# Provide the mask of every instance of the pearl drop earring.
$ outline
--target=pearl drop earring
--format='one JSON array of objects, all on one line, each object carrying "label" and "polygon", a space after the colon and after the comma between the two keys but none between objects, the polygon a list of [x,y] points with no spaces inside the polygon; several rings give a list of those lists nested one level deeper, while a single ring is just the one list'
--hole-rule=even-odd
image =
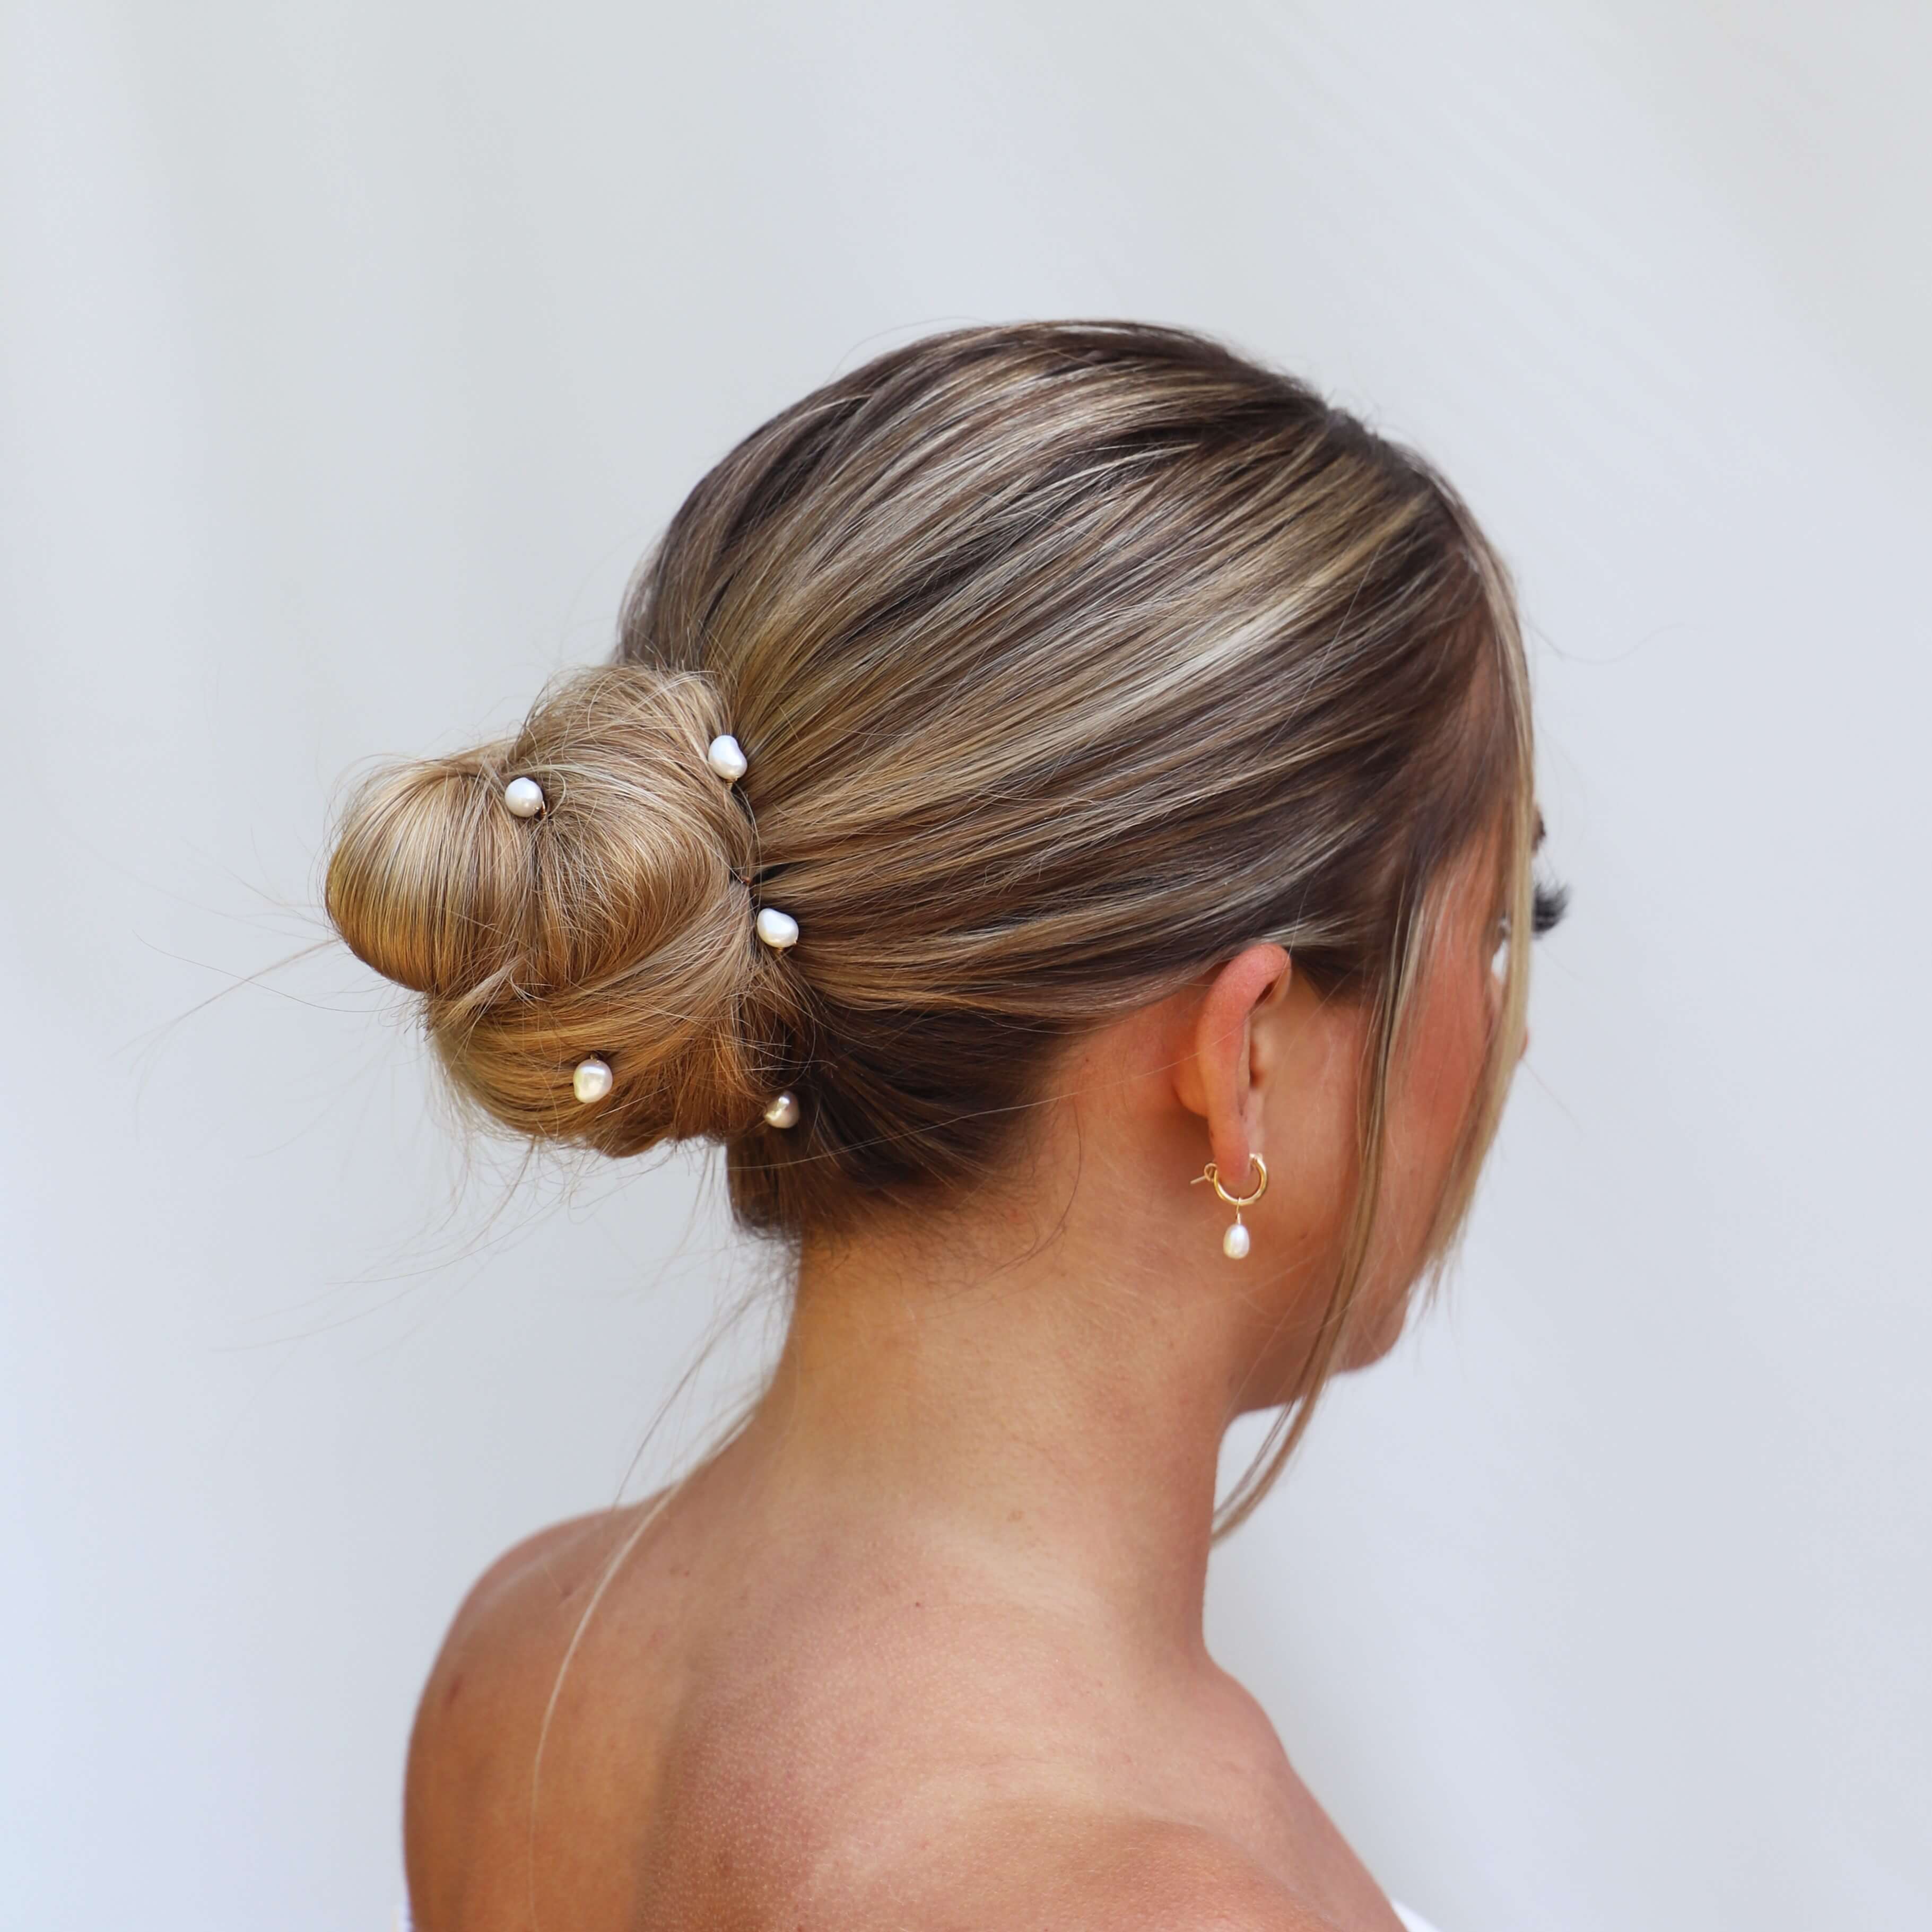
[{"label": "pearl drop earring", "polygon": [[544,796],[538,783],[527,776],[518,776],[510,780],[503,789],[504,803],[512,814],[521,818],[533,818],[544,810]]},{"label": "pearl drop earring", "polygon": [[578,1102],[586,1104],[598,1101],[610,1092],[614,1080],[611,1067],[601,1058],[591,1057],[580,1062],[574,1071],[572,1080],[573,1091]]},{"label": "pearl drop earring", "polygon": [[768,1124],[776,1129],[788,1130],[796,1126],[800,1117],[800,1108],[796,1096],[788,1090],[776,1096],[764,1109],[763,1118]]},{"label": "pearl drop earring", "polygon": [[1210,1160],[1201,1175],[1193,1178],[1190,1185],[1210,1184],[1220,1199],[1235,1208],[1235,1220],[1222,1237],[1222,1251],[1228,1258],[1238,1260],[1246,1258],[1251,1250],[1250,1233],[1241,1220],[1242,1209],[1258,1202],[1266,1192],[1269,1178],[1265,1163],[1258,1154],[1250,1154],[1250,1162],[1259,1178],[1252,1192],[1240,1196],[1229,1193],[1223,1184],[1216,1163]]}]

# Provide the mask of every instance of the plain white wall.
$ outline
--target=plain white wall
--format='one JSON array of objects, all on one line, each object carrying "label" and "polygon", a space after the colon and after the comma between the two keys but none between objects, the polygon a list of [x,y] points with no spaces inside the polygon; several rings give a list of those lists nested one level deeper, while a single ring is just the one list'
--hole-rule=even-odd
[{"label": "plain white wall", "polygon": [[760,1276],[694,1165],[526,1181],[454,1150],[414,1044],[360,968],[338,954],[238,983],[314,938],[313,871],[332,790],[367,754],[452,745],[515,716],[550,670],[603,652],[623,575],[701,470],[770,412],[881,345],[958,319],[1129,314],[1201,326],[1311,376],[1443,462],[1516,564],[1535,636],[1551,855],[1576,910],[1542,953],[1532,1046],[1454,1292],[1390,1364],[1340,1389],[1292,1480],[1216,1562],[1210,1634],[1378,1874],[1450,1932],[1915,1927],[1932,1922],[1924,1132],[1928,477],[1927,10],[1720,1],[882,4],[14,3],[0,46],[0,615],[6,694],[0,1296],[0,1917],[35,1928],[379,1926],[394,1902],[399,1760],[416,1690],[460,1591],[492,1553],[541,1521],[607,1501],[714,1308]]}]

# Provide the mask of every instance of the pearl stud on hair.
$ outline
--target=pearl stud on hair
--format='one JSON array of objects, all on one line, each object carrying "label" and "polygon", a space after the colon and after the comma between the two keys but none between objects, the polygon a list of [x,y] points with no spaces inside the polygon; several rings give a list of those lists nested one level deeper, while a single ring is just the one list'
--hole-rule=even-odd
[{"label": "pearl stud on hair", "polygon": [[788,1090],[778,1095],[764,1110],[764,1120],[775,1129],[788,1130],[796,1126],[800,1117],[800,1108],[796,1096]]},{"label": "pearl stud on hair", "polygon": [[610,1092],[614,1081],[611,1067],[601,1058],[591,1057],[580,1062],[574,1070],[572,1080],[573,1093],[579,1103],[590,1103],[601,1099]]},{"label": "pearl stud on hair", "polygon": [[735,736],[728,734],[718,736],[711,741],[706,754],[706,762],[712,770],[729,784],[743,776],[748,768],[747,758]]},{"label": "pearl stud on hair", "polygon": [[756,916],[755,928],[758,938],[774,951],[782,951],[796,944],[800,936],[800,927],[794,917],[769,906],[760,910]]},{"label": "pearl stud on hair", "polygon": [[512,814],[523,819],[533,817],[542,812],[546,800],[540,784],[527,776],[518,776],[511,780],[505,787],[503,795],[506,805]]}]

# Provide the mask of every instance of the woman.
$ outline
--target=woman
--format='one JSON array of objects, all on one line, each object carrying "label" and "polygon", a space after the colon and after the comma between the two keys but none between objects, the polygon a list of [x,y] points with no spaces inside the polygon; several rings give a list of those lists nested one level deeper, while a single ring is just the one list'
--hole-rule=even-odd
[{"label": "woman", "polygon": [[[722,1143],[738,1219],[796,1256],[790,1332],[769,1388],[716,1452],[650,1504],[549,1529],[499,1562],[462,1607],[422,1699],[407,1778],[407,1868],[419,1932],[876,1928],[1394,1932],[1393,1908],[1292,1771],[1261,1710],[1204,1652],[1201,1611],[1209,1544],[1256,1507],[1330,1376],[1384,1355],[1459,1229],[1525,1036],[1527,932],[1556,913],[1531,882],[1536,813],[1526,670],[1508,579],[1466,508],[1428,466],[1293,382],[1189,334],[1128,325],[1048,324],[960,332],[891,353],[812,395],[748,438],[696,488],[628,596],[616,662],[563,682],[509,742],[380,773],[348,811],[327,876],[331,916],[363,959],[414,992],[455,1088],[510,1130],[626,1156],[688,1136]],[[1216,1454],[1232,1419],[1279,1409],[1270,1447],[1216,1513]]]}]

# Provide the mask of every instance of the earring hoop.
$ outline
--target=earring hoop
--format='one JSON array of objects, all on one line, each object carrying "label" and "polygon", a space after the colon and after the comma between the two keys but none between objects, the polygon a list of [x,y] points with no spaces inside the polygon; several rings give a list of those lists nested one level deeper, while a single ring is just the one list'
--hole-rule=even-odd
[{"label": "earring hoop", "polygon": [[1210,1184],[1221,1201],[1239,1210],[1257,1202],[1265,1194],[1268,1184],[1268,1172],[1264,1162],[1258,1154],[1250,1154],[1250,1163],[1258,1175],[1258,1183],[1252,1192],[1238,1196],[1228,1192],[1222,1181],[1216,1163],[1211,1160],[1206,1164],[1202,1174],[1190,1184]]},{"label": "earring hoop", "polygon": [[1202,1174],[1192,1180],[1190,1186],[1208,1183],[1222,1201],[1235,1209],[1234,1221],[1225,1233],[1222,1241],[1223,1252],[1231,1259],[1244,1258],[1250,1251],[1252,1238],[1241,1220],[1241,1210],[1258,1202],[1268,1190],[1268,1174],[1265,1162],[1258,1154],[1250,1154],[1250,1164],[1259,1178],[1252,1192],[1238,1196],[1228,1192],[1223,1184],[1216,1162],[1210,1160],[1204,1166]]}]

